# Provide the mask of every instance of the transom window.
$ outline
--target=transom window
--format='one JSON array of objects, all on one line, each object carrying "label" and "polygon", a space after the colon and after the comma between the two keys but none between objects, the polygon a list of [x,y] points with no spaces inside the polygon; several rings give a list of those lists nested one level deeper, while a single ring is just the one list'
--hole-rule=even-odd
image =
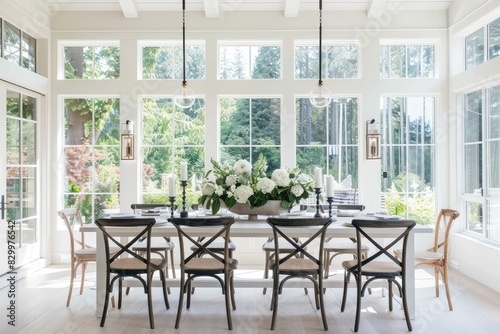
[{"label": "transom window", "polygon": [[60,45],[62,49],[64,60],[63,64],[64,68],[60,71],[62,79],[80,79],[89,80],[118,79],[120,76],[120,51],[118,42],[78,42],[64,42]]},{"label": "transom window", "polygon": [[3,57],[9,61],[33,72],[36,72],[36,39],[15,26],[4,20],[0,19],[1,42],[1,53]]},{"label": "transom window", "polygon": [[[144,42],[139,43],[141,53],[138,58],[142,60],[141,72],[141,79],[149,79],[182,80],[183,76],[183,53],[181,40],[175,42],[171,42],[157,43],[153,44]],[[205,79],[205,42],[195,41],[186,42],[186,79]]]},{"label": "transom window", "polygon": [[476,66],[488,60],[494,59],[500,55],[500,17],[487,25],[486,27],[482,27],[469,35],[465,37],[465,68],[466,70]]},{"label": "transom window", "polygon": [[401,44],[380,45],[380,78],[435,78],[435,46],[431,44],[417,44],[413,45]]},{"label": "transom window", "polygon": [[[358,44],[326,42],[323,43],[322,58],[322,78],[330,79],[337,78],[359,78],[358,66],[359,58]],[[318,79],[319,46],[308,43],[298,42],[295,46],[295,79]]]},{"label": "transom window", "polygon": [[263,42],[248,44],[233,44],[229,42],[220,41],[219,44],[219,52],[218,57],[219,61],[218,72],[218,78],[221,80],[234,80],[257,79],[281,79],[281,45],[274,42],[267,43]]}]

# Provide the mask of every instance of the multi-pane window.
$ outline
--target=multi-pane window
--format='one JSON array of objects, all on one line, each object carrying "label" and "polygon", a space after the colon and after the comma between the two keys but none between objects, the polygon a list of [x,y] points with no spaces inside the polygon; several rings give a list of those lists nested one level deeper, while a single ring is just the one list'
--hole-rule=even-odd
[{"label": "multi-pane window", "polygon": [[488,25],[488,59],[492,59],[500,55],[500,18],[492,22]]},{"label": "multi-pane window", "polygon": [[118,98],[69,98],[64,100],[65,141],[64,146],[65,165],[64,188],[64,207],[76,207],[80,209],[86,223],[92,222],[106,210],[118,209],[119,205],[120,145],[119,102]]},{"label": "multi-pane window", "polygon": [[469,35],[465,37],[465,68],[466,70],[476,66],[488,60],[495,58],[500,55],[500,18],[499,18],[489,23],[485,28],[484,26]]},{"label": "multi-pane window", "polygon": [[[141,47],[142,71],[142,79],[175,79],[182,80],[183,76],[183,51],[181,42],[169,43],[163,45],[144,45]],[[186,45],[186,79],[205,79],[205,48],[204,43],[198,42],[192,42]]]},{"label": "multi-pane window", "polygon": [[380,45],[380,78],[435,78],[435,46],[430,44],[418,44],[414,45]]},{"label": "multi-pane window", "polygon": [[464,95],[464,191],[467,214],[466,219],[466,230],[500,244],[500,130],[500,86],[495,86],[490,88],[471,92]]},{"label": "multi-pane window", "polygon": [[297,98],[296,103],[296,155],[297,165],[304,172],[310,175],[314,175],[314,168],[318,166],[323,168],[326,173],[334,176],[335,180],[339,183],[350,175],[352,188],[357,188],[358,180],[358,106],[356,98],[337,98],[325,109],[318,109],[311,106],[307,98]]},{"label": "multi-pane window", "polygon": [[388,211],[392,214],[412,219],[422,224],[432,224],[435,218],[435,127],[434,123],[435,115],[435,102],[433,97],[386,97],[381,99],[381,110],[382,166],[384,174],[387,173],[387,177],[382,180],[382,191],[385,197],[385,204]]},{"label": "multi-pane window", "polygon": [[218,79],[223,80],[265,79],[277,79],[281,78],[281,49],[280,45],[266,44],[242,45],[232,45],[229,43],[221,42],[219,45],[219,54]]},{"label": "multi-pane window", "polygon": [[117,43],[107,43],[104,45],[70,45],[68,44],[64,46],[64,79],[116,79],[120,77],[120,50]]},{"label": "multi-pane window", "polygon": [[465,38],[465,68],[468,69],[478,65],[484,62],[485,56],[484,52],[485,46],[484,27],[475,32]]},{"label": "multi-pane window", "polygon": [[36,39],[4,20],[0,20],[0,31],[2,32],[1,36],[2,46],[1,44],[3,58],[20,66],[34,72],[36,71]]},{"label": "multi-pane window", "polygon": [[[357,44],[342,44],[324,43],[322,53],[322,62],[321,66],[322,72],[322,78],[332,79],[335,78],[359,78],[358,65],[359,49]],[[319,68],[318,64],[319,60],[319,46],[315,46],[310,44],[298,43],[295,47],[295,79],[316,79],[319,75]]]},{"label": "multi-pane window", "polygon": [[280,134],[280,123],[281,98],[259,98],[257,97],[249,98],[224,97],[219,99],[220,123],[220,140],[221,162],[226,162],[232,164],[241,159],[244,159],[252,163],[257,160],[261,153],[266,157],[268,165],[268,171],[272,171],[281,167],[280,152],[281,145]]},{"label": "multi-pane window", "polygon": [[[148,98],[142,99],[142,140],[141,144],[142,152],[142,191],[144,203],[168,203],[168,183],[168,176],[172,174],[179,175],[181,162],[187,162],[190,179],[189,185],[186,189],[189,195],[200,186],[196,182],[204,176],[205,134],[205,116],[204,101],[197,99],[192,107],[184,109],[176,107],[170,98]],[[191,202],[196,201],[196,196],[192,195]]]}]

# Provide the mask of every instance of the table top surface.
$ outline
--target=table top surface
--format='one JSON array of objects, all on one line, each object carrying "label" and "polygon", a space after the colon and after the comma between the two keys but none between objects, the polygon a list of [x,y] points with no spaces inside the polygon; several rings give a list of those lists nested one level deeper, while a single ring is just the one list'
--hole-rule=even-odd
[{"label": "table top surface", "polygon": [[[231,228],[231,236],[238,237],[269,237],[272,233],[272,228],[267,222],[265,216],[259,216],[259,219],[255,220],[242,219],[241,217],[235,216],[236,221]],[[370,216],[359,215],[354,217],[336,217],[334,222],[328,227],[329,235],[350,236],[355,235],[355,230],[350,224],[353,219],[367,219],[372,220],[376,218]],[[177,231],[173,225],[160,217],[156,217],[158,222],[153,228],[153,235],[176,235]],[[432,233],[434,229],[432,225],[416,225],[412,232],[417,233]],[[307,232],[307,228],[286,227],[290,232],[298,236],[302,235],[306,236],[311,232]],[[99,228],[94,224],[88,224],[79,229],[83,232],[97,232]],[[133,234],[133,228],[127,227],[117,228],[115,232],[126,235],[130,232]],[[384,235],[391,234],[390,229],[378,229],[381,231],[375,231],[374,234]],[[288,217],[291,219],[311,218],[311,216],[306,215],[302,216],[298,216]],[[190,227],[193,229],[199,229],[198,233],[202,234],[205,227]],[[201,219],[209,219],[210,216],[204,217],[193,216],[188,218]]]}]

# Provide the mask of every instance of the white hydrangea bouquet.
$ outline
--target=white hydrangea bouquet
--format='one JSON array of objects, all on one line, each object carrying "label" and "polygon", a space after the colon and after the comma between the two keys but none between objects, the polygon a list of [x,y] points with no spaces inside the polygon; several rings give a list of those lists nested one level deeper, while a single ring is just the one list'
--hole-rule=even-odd
[{"label": "white hydrangea bouquet", "polygon": [[264,206],[270,200],[280,200],[283,208],[290,209],[295,203],[299,203],[300,199],[305,199],[309,197],[309,194],[314,192],[313,179],[304,173],[300,173],[300,169],[296,167],[290,170],[282,169],[277,169],[273,171],[270,178],[266,177],[267,163],[265,157],[261,154],[253,167],[247,160],[239,160],[232,167],[226,163],[220,164],[212,159],[211,160],[214,169],[207,173],[202,183],[202,195],[199,199],[198,203],[204,205],[215,214],[219,211],[222,202],[229,209],[237,203],[246,203],[251,208]]}]

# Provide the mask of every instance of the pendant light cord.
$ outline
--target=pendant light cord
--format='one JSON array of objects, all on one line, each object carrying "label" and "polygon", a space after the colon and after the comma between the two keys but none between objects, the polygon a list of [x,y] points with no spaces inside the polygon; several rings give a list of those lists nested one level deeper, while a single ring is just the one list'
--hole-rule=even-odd
[{"label": "pendant light cord", "polygon": [[322,0],[319,0],[319,78],[318,85],[322,86]]},{"label": "pendant light cord", "polygon": [[183,21],[183,28],[182,26],[183,32],[183,78],[182,85],[186,85],[187,84],[186,79],[186,56],[185,37],[185,0],[182,0]]}]

